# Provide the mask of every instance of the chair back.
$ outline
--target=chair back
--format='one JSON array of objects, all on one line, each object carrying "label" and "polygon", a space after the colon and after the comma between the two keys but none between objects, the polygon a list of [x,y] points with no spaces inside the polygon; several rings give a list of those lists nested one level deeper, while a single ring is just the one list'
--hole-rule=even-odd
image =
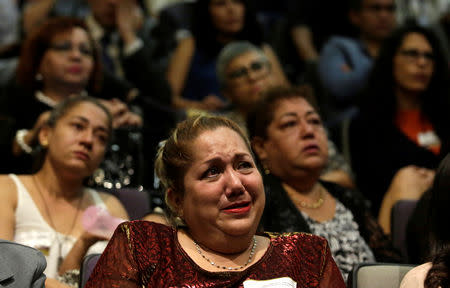
[{"label": "chair back", "polygon": [[352,288],[377,288],[381,287],[386,288],[398,288],[402,280],[406,273],[414,267],[414,265],[401,264],[387,263],[361,263],[354,267],[354,268],[348,277],[348,283],[347,287]]},{"label": "chair back", "polygon": [[406,263],[408,262],[407,248],[406,241],[406,233],[408,222],[417,204],[417,200],[401,200],[396,202],[391,211],[391,234],[394,248],[398,249]]},{"label": "chair back", "polygon": [[90,254],[86,256],[85,256],[82,263],[80,271],[80,279],[79,288],[83,288],[87,282],[97,263],[101,255],[102,254]]},{"label": "chair back", "polygon": [[150,205],[150,198],[149,193],[145,190],[141,190],[134,188],[124,188],[120,189],[116,189],[106,190],[118,198],[123,205],[127,212],[129,216],[130,220],[135,220],[140,219],[151,212]]}]

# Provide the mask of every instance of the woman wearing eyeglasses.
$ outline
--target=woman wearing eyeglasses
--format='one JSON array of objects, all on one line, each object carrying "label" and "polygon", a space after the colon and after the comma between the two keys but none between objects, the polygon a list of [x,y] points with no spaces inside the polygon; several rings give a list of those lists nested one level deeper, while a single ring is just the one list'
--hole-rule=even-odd
[{"label": "woman wearing eyeglasses", "polygon": [[[431,184],[434,173],[431,169],[436,168],[439,162],[449,150],[450,130],[450,114],[448,62],[435,35],[425,28],[417,26],[406,26],[398,29],[384,43],[371,75],[363,97],[360,114],[352,123],[350,129],[350,143],[352,163],[360,190],[372,201],[373,212],[379,213],[380,224],[389,232],[390,208],[399,199],[418,199],[425,189]],[[393,182],[383,203],[382,199],[397,171],[401,176],[401,183]],[[407,185],[413,189],[397,189]]]},{"label": "woman wearing eyeglasses", "polygon": [[278,81],[286,83],[287,81],[275,54],[269,45],[263,43],[262,31],[259,26],[247,0],[201,0],[196,2],[193,23],[193,36],[185,39],[180,42],[173,55],[169,64],[167,76],[174,95],[173,104],[179,108],[195,108],[213,111],[222,108],[225,100],[220,95],[220,87],[215,73],[217,57],[220,51],[227,43],[238,40],[247,40],[263,49],[269,59]]},{"label": "woman wearing eyeglasses", "polygon": [[[1,139],[1,170],[5,173],[15,172],[20,173],[30,172],[31,159],[37,145],[37,136],[40,128],[47,119],[51,109],[58,103],[72,95],[89,93],[94,95],[98,95],[103,84],[104,78],[101,71],[101,62],[96,46],[83,21],[78,19],[63,17],[48,20],[34,30],[24,42],[16,74],[16,83],[8,88],[1,100],[0,113],[3,125],[7,116],[13,121],[10,125],[9,129]],[[102,100],[113,116],[113,124],[114,128],[126,126],[138,126],[142,124],[141,116],[131,112],[123,100],[128,92],[124,90],[116,89],[117,94],[107,96],[111,98],[121,98],[122,100],[114,99]]]}]

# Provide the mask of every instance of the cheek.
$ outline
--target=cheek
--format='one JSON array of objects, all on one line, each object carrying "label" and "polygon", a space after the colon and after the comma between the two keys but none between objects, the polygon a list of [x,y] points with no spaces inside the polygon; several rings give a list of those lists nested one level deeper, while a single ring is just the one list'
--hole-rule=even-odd
[{"label": "cheek", "polygon": [[394,60],[393,71],[393,76],[394,80],[398,83],[401,83],[405,81],[405,78],[407,78],[408,72],[408,68],[406,64],[404,63],[400,63],[400,61],[398,61]]},{"label": "cheek", "polygon": [[221,10],[219,9],[212,9],[210,13],[211,15],[211,21],[216,28],[222,26],[222,22],[224,21],[224,16]]},{"label": "cheek", "polygon": [[94,63],[93,59],[87,59],[86,62],[86,64],[85,64],[87,72],[90,74],[93,72],[94,64]]}]

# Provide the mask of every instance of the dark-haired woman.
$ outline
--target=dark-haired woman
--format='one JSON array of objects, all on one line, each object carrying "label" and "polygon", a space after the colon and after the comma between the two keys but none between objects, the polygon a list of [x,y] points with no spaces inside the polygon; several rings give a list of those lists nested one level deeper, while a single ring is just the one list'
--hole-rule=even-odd
[{"label": "dark-haired woman", "polygon": [[220,95],[220,87],[215,73],[216,69],[216,60],[220,51],[226,44],[235,40],[247,40],[263,49],[269,59],[278,82],[283,83],[287,81],[276,56],[270,46],[263,42],[262,32],[256,21],[256,18],[247,0],[199,0],[195,5],[193,29],[193,36],[185,39],[180,42],[173,55],[168,68],[168,80],[174,96],[173,103],[178,108],[193,108],[209,110],[216,110],[224,107],[224,100]]},{"label": "dark-haired woman", "polygon": [[[450,231],[448,228],[448,221],[450,218],[450,211],[449,207],[450,203],[450,155],[447,155],[441,163],[436,173],[432,188],[429,192],[422,197],[421,201],[426,203],[425,209],[418,207],[424,207],[423,205],[417,206],[416,210],[421,209],[420,214],[425,219],[420,219],[416,225],[427,223],[428,232],[427,239],[430,247],[431,261],[412,269],[404,278],[400,286],[402,288],[440,288],[449,287],[450,283]],[[416,234],[412,236],[418,237]]]},{"label": "dark-haired woman", "polygon": [[112,130],[112,119],[107,109],[95,99],[87,97],[77,97],[64,100],[52,112],[39,131],[38,140],[45,153],[43,165],[36,174],[26,175],[9,174],[0,176],[0,186],[2,193],[2,200],[0,204],[0,238],[17,242],[41,250],[46,257],[47,265],[45,272],[47,278],[46,287],[65,287],[55,278],[70,284],[77,284],[77,272],[86,253],[100,253],[104,247],[101,242],[94,246],[100,240],[104,240],[85,231],[82,225],[82,214],[87,207],[94,205],[108,210],[110,214],[124,219],[128,218],[126,211],[117,199],[111,195],[103,193],[84,187],[83,181],[92,174],[101,162],[110,139]]},{"label": "dark-haired woman", "polygon": [[406,26],[398,29],[385,42],[376,61],[363,97],[359,116],[352,123],[350,129],[350,143],[352,166],[356,175],[357,184],[360,189],[371,202],[374,215],[378,214],[383,196],[396,173],[403,167],[414,165],[417,169],[410,175],[418,181],[429,181],[428,173],[420,173],[422,168],[435,169],[442,158],[449,151],[450,137],[450,109],[447,61],[437,38],[428,29],[417,26]]},{"label": "dark-haired woman", "polygon": [[[7,134],[0,140],[2,148],[2,156],[1,171],[5,173],[14,172],[22,173],[31,171],[32,155],[36,144],[39,130],[48,117],[48,112],[58,103],[72,95],[89,93],[93,95],[100,93],[103,79],[101,69],[101,62],[96,46],[83,21],[72,18],[61,17],[48,20],[29,35],[24,42],[16,74],[17,84],[10,87],[2,96],[0,108],[0,118],[3,124],[4,117],[10,117],[12,123],[9,127]],[[111,99],[101,101],[113,115],[113,128],[142,125],[142,117],[130,111],[121,92],[126,95],[126,91],[115,91],[118,93],[107,96]]]},{"label": "dark-haired woman", "polygon": [[261,223],[265,231],[284,232],[298,231],[311,233],[326,238],[330,244],[332,254],[345,279],[356,263],[383,261],[399,261],[398,255],[393,249],[389,239],[383,232],[370,212],[365,198],[359,192],[319,179],[328,159],[327,135],[320,116],[306,93],[298,89],[276,87],[268,90],[248,118],[248,126],[253,148],[265,173],[264,179],[266,198],[266,205]]}]

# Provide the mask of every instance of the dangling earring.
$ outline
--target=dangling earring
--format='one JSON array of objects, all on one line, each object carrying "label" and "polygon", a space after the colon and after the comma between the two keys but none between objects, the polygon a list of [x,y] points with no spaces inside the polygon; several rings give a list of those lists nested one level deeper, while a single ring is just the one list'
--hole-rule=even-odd
[{"label": "dangling earring", "polygon": [[37,73],[35,76],[35,80],[40,82],[41,81],[43,80],[43,75],[41,73]]},{"label": "dangling earring", "polygon": [[269,175],[271,172],[269,168],[268,168],[266,164],[263,164],[263,168],[265,175]]},{"label": "dangling earring", "polygon": [[48,140],[46,139],[44,140],[42,140],[41,143],[41,147],[43,148],[47,148],[48,146]]}]

